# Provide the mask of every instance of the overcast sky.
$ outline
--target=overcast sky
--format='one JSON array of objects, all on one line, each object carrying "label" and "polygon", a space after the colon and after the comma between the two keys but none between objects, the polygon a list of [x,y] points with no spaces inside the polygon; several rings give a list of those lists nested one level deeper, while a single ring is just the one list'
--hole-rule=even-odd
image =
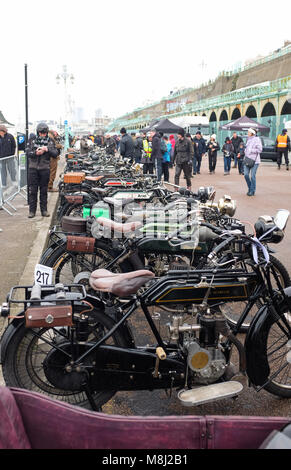
[{"label": "overcast sky", "polygon": [[[63,86],[56,84],[56,75],[61,72],[64,63],[75,78],[75,84],[69,89],[76,106],[84,108],[89,119],[93,114],[95,109],[102,108],[104,114],[117,117],[143,104],[147,99],[155,100],[167,95],[174,87],[193,86],[216,76],[222,69],[230,69],[238,63],[260,55],[265,55],[282,46],[285,39],[291,39],[288,26],[291,12],[291,2],[284,2],[277,5],[260,0],[246,0],[239,2],[228,0],[207,1],[181,0],[106,0],[51,0],[42,2],[34,0],[15,1],[11,0],[1,8],[1,72],[0,76],[1,96],[0,108],[7,120],[14,123],[25,117],[24,100],[24,63],[28,64],[29,121],[44,119],[59,119],[63,109]],[[207,67],[200,67],[203,61]]]}]

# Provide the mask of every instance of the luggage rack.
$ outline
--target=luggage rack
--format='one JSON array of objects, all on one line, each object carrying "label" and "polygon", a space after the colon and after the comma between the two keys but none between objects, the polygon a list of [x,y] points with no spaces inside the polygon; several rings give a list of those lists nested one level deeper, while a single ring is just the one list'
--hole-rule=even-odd
[{"label": "luggage rack", "polygon": [[65,285],[61,283],[51,285],[42,285],[36,284],[32,286],[13,286],[7,297],[7,302],[2,304],[2,308],[0,308],[0,313],[3,317],[4,315],[3,307],[12,304],[24,304],[25,307],[30,306],[42,304],[46,302],[58,304],[71,302],[73,306],[74,301],[81,301],[85,299],[87,295],[85,287],[81,284],[71,284]]}]

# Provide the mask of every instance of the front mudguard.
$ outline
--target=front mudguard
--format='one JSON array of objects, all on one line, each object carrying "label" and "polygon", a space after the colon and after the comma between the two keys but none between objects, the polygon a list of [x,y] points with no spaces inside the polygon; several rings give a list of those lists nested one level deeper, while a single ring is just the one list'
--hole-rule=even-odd
[{"label": "front mudguard", "polygon": [[[271,326],[275,321],[271,311],[272,306],[265,304],[257,312],[251,324],[246,337],[245,344],[246,362],[247,366],[246,369],[248,377],[251,383],[256,386],[261,386],[265,384],[269,377],[270,370],[267,358],[267,347],[268,333]],[[290,310],[291,296],[291,286],[283,290],[287,298],[288,307],[286,304],[286,300],[282,298],[281,304],[279,304],[279,309],[282,313],[286,312],[286,306]]]}]

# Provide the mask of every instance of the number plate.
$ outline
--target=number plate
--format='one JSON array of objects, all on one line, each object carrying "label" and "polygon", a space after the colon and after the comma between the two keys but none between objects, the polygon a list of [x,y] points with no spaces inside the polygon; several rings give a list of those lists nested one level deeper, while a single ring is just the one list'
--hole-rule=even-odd
[{"label": "number plate", "polygon": [[46,285],[51,285],[53,282],[53,268],[44,265],[38,264],[35,266],[34,279],[35,284]]}]

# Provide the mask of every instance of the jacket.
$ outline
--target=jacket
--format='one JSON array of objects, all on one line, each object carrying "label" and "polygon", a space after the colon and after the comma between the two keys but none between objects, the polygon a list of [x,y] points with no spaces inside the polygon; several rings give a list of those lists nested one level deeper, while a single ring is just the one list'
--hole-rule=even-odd
[{"label": "jacket", "polygon": [[152,142],[146,138],[144,139],[143,140],[143,149],[141,163],[151,163],[152,161],[151,157],[152,147]]},{"label": "jacket", "polygon": [[232,157],[232,156],[234,153],[234,147],[232,143],[230,141],[229,143],[225,143],[222,148],[222,152],[223,152],[225,157]]},{"label": "jacket", "polygon": [[242,144],[243,140],[240,136],[237,136],[235,139],[234,136],[231,140],[232,143],[234,147],[234,150],[235,154],[239,153],[239,146],[241,142]]},{"label": "jacket", "polygon": [[178,139],[175,144],[175,146],[173,162],[179,165],[186,162],[191,162],[193,153],[192,152],[192,143],[185,136],[183,140]]},{"label": "jacket", "polygon": [[120,141],[120,145],[119,152],[120,150],[120,155],[125,158],[133,158],[134,156],[134,145],[133,140],[131,136],[127,134],[123,134],[123,135]]},{"label": "jacket", "polygon": [[161,146],[161,140],[157,133],[153,136],[152,141],[152,152],[151,157],[152,155],[152,160],[160,159],[164,158],[162,157]]},{"label": "jacket", "polygon": [[278,152],[279,150],[284,151],[287,147],[290,152],[290,139],[288,135],[287,134],[283,135],[281,134],[277,136],[276,143],[276,145]]},{"label": "jacket", "polygon": [[14,138],[12,134],[6,133],[5,133],[4,137],[0,137],[0,158],[2,158],[10,156],[15,154],[16,147],[16,143]]},{"label": "jacket", "polygon": [[107,138],[106,138],[104,143],[105,145],[106,154],[110,155],[114,155],[115,154],[116,144],[115,140],[111,137]]},{"label": "jacket", "polygon": [[205,140],[201,137],[202,138],[198,139],[195,136],[193,143],[194,141],[194,154],[197,158],[198,155],[199,157],[203,155],[202,154],[206,153],[206,144]]},{"label": "jacket", "polygon": [[171,154],[172,146],[170,142],[169,142],[165,145],[167,145],[167,153],[166,151],[163,155],[163,162],[170,162],[171,160]]},{"label": "jacket", "polygon": [[252,137],[248,137],[246,144],[245,153],[245,157],[248,157],[254,160],[255,160],[255,164],[259,164],[261,160],[260,159],[260,154],[262,151],[262,145],[261,140],[259,137],[255,136],[250,136]]},{"label": "jacket", "polygon": [[55,145],[53,141],[49,137],[47,148],[48,146],[48,151],[41,155],[36,155],[37,146],[35,142],[37,137],[33,137],[35,138],[29,139],[26,151],[27,159],[28,157],[29,168],[34,168],[40,170],[50,169],[50,157],[58,158],[58,150]]},{"label": "jacket", "polygon": [[220,150],[220,146],[218,142],[214,141],[209,141],[207,145],[207,149],[209,157],[210,156],[217,156],[217,152]]},{"label": "jacket", "polygon": [[140,158],[142,156],[143,142],[142,138],[141,137],[137,137],[134,142],[134,154],[136,158]]}]

